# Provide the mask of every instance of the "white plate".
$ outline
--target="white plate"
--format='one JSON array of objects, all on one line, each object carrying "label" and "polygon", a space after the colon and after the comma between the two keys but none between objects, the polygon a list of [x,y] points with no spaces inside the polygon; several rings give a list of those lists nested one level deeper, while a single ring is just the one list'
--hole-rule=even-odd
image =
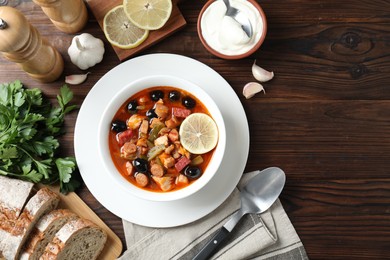
[{"label": "white plate", "polygon": [[[87,187],[100,203],[110,211],[123,219],[136,224],[152,227],[172,227],[186,224],[199,219],[216,209],[231,193],[240,179],[246,164],[249,148],[249,130],[245,112],[239,99],[229,84],[215,71],[204,64],[190,58],[178,55],[168,54],[152,54],[135,58],[127,61],[114,68],[102,77],[89,92],[80,109],[76,123],[74,144],[76,158],[81,175]],[[140,78],[158,74],[172,75],[188,80],[202,88],[213,98],[220,109],[226,125],[226,151],[221,166],[212,180],[199,192],[181,200],[168,202],[156,202],[143,200],[133,196],[115,185],[99,160],[98,141],[98,124],[105,107],[120,89],[131,82]]]}]

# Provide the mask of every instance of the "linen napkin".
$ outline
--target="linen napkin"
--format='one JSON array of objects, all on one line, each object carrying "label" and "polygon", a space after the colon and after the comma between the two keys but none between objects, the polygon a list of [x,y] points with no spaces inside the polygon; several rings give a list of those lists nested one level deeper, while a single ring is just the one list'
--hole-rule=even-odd
[{"label": "linen napkin", "polygon": [[[157,259],[161,260],[170,259],[192,259],[199,251],[214,235],[217,230],[229,220],[229,218],[240,206],[240,194],[239,190],[254,176],[261,171],[254,171],[243,175],[237,187],[223,204],[219,206],[216,210],[199,220],[182,226],[170,228],[151,228],[137,225],[123,220],[127,249],[119,259],[122,260],[146,260]],[[288,217],[283,208],[281,202],[277,200],[270,209],[261,214],[248,214],[244,216],[216,252],[211,258],[220,260],[233,259],[308,259],[305,249]]]}]

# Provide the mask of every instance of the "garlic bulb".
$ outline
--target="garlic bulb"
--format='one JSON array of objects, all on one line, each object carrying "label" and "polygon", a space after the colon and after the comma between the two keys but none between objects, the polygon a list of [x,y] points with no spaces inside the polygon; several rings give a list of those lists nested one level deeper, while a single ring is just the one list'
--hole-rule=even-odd
[{"label": "garlic bulb", "polygon": [[256,60],[255,60],[252,66],[252,73],[256,80],[257,80],[260,82],[265,82],[270,80],[274,77],[274,73],[266,70],[257,65],[256,64]]},{"label": "garlic bulb", "polygon": [[265,90],[262,85],[256,82],[250,82],[245,85],[243,89],[243,95],[244,95],[246,99],[248,99],[252,97],[257,93],[261,92],[262,90],[265,94]]},{"label": "garlic bulb", "polygon": [[73,64],[74,64],[83,70],[87,69],[93,66],[102,61],[104,52],[105,52],[104,45],[103,41],[87,33],[82,34],[74,37],[70,46],[68,49],[68,53]]}]

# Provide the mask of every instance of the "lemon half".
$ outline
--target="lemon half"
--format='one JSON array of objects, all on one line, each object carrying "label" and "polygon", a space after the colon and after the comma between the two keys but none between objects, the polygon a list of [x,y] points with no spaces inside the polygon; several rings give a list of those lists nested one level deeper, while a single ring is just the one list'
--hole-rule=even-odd
[{"label": "lemon half", "polygon": [[217,145],[218,139],[218,130],[217,126],[215,122],[211,117],[206,114],[202,113],[193,113],[183,120],[179,130],[180,140],[181,143],[184,148],[191,153],[196,154],[202,154],[206,153],[210,151]]},{"label": "lemon half", "polygon": [[171,14],[172,10],[172,0],[124,0],[123,3],[124,9],[130,21],[140,28],[147,30],[155,30],[159,29],[165,25],[169,18]]},{"label": "lemon half", "polygon": [[123,49],[127,49],[134,48],[138,46],[145,41],[149,34],[149,31],[140,28],[135,25],[130,21],[125,13],[122,4],[110,10],[105,16],[103,22],[103,30],[105,34],[108,41],[113,45]]}]

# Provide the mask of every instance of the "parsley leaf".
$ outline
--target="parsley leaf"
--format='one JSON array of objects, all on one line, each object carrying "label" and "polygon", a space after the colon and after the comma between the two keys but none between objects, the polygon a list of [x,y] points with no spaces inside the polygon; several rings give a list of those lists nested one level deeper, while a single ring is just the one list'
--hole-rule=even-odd
[{"label": "parsley leaf", "polygon": [[0,174],[34,182],[51,183],[59,181],[61,192],[66,193],[75,189],[81,184],[77,179],[79,177],[76,171],[77,167],[75,159],[70,157],[62,158],[57,158],[57,150],[60,146],[57,136],[63,132],[63,126],[65,115],[78,107],[77,106],[69,105],[74,95],[67,85],[60,88],[60,94],[57,96],[58,106],[53,106],[45,100],[40,89],[35,88],[31,89],[24,88],[22,83],[18,79],[15,82],[0,84]]}]

